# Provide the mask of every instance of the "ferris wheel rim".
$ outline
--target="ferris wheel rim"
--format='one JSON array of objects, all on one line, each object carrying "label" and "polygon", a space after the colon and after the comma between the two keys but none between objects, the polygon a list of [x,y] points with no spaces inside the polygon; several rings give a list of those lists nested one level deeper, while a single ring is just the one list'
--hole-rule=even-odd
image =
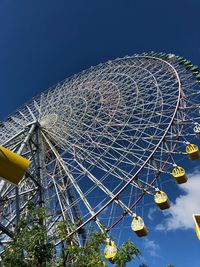
[{"label": "ferris wheel rim", "polygon": [[[95,220],[96,217],[114,201],[128,186],[138,175],[153,156],[157,150],[160,146],[168,132],[173,123],[174,119],[179,107],[181,96],[181,81],[177,71],[172,64],[171,64],[167,61],[166,61],[161,58],[150,56],[137,56],[137,58],[144,58],[155,59],[160,61],[168,65],[174,72],[178,82],[178,94],[175,108],[168,125],[163,135],[149,156],[144,162],[141,167],[140,167],[129,181],[127,181],[125,185],[109,200],[93,215],[75,229],[64,238],[66,240],[90,222],[90,221]],[[144,191],[138,198],[138,202],[136,199],[137,204],[145,193]],[[60,244],[63,241],[61,240],[56,243],[56,246]],[[107,228],[108,230],[109,232],[109,228]],[[119,221],[115,224],[116,225]]]}]

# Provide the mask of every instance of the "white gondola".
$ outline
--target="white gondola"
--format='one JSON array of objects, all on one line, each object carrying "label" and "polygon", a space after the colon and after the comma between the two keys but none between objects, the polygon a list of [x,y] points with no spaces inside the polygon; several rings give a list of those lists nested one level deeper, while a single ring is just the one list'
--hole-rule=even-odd
[{"label": "white gondola", "polygon": [[104,250],[104,254],[105,258],[111,262],[112,263],[114,263],[114,257],[116,256],[117,252],[117,247],[114,241],[109,240]]},{"label": "white gondola", "polygon": [[194,133],[195,133],[197,138],[200,139],[200,125],[197,123],[196,122],[194,129]]}]

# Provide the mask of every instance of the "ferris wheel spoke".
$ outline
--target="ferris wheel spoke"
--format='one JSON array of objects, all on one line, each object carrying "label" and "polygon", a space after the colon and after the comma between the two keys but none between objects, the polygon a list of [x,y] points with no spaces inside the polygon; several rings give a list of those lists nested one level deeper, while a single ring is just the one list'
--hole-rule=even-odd
[{"label": "ferris wheel spoke", "polygon": [[[53,172],[50,176],[51,179],[53,179],[54,188],[56,189],[56,192],[59,203],[63,216],[64,219],[72,224],[75,224],[75,219],[77,219],[81,218],[81,214],[78,209],[78,208],[74,202],[72,204],[72,198],[74,201],[74,196],[71,189],[69,187],[69,183],[66,181],[65,176],[63,173],[63,170],[60,165],[59,166],[56,160],[55,165],[55,167]],[[57,177],[59,172],[61,179],[57,180],[56,177],[56,175]],[[74,219],[73,213],[75,214],[75,218]],[[57,169],[59,169],[58,173],[57,170]],[[67,195],[68,193],[68,197]]]},{"label": "ferris wheel spoke", "polygon": [[[104,185],[104,184],[88,171],[81,163],[76,160],[76,161],[79,166],[89,178],[92,181],[105,193],[111,198],[115,197],[114,196],[114,194],[105,186]],[[119,199],[115,199],[114,202],[116,202],[121,208],[125,210],[132,216],[134,216],[134,213]]]},{"label": "ferris wheel spoke", "polygon": [[[110,165],[108,161],[105,161],[103,165],[99,164],[98,168],[102,169],[106,174],[102,177],[101,181],[105,180],[108,173],[108,171],[109,169],[111,173],[112,171],[112,175],[118,179],[119,179],[124,182],[127,182],[127,180],[131,179],[132,175],[127,173],[122,169],[114,167],[113,166],[111,163]],[[138,189],[143,190],[143,189],[139,184],[138,186],[138,182],[133,181],[132,183],[131,181],[131,186],[133,186]],[[142,181],[144,180],[138,179],[136,180],[140,182],[143,184],[147,185],[148,184]],[[154,170],[158,170],[153,166],[148,164],[148,166],[152,168]],[[122,178],[124,177],[128,177],[126,179]],[[151,188],[151,185],[148,186]],[[147,193],[149,193],[148,191],[147,189]],[[152,188],[154,188],[153,186]]]},{"label": "ferris wheel spoke", "polygon": [[30,109],[28,105],[25,105],[25,106],[27,109],[32,118],[33,122],[36,122],[37,120],[34,114],[31,109]]},{"label": "ferris wheel spoke", "polygon": [[52,177],[53,182],[55,190],[56,190],[56,194],[58,199],[59,204],[62,214],[64,220],[73,224],[75,223],[74,220],[73,215],[71,213],[67,213],[67,214],[66,216],[65,209],[67,209],[67,206],[63,207],[63,204],[60,196],[58,187],[55,181],[54,177]]},{"label": "ferris wheel spoke", "polygon": [[[50,146],[52,151],[54,154],[60,165],[63,169],[65,172],[67,176],[70,180],[74,187],[78,193],[83,202],[89,211],[92,216],[95,214],[91,206],[88,201],[85,197],[81,189],[76,181],[73,176],[68,169],[68,168],[65,163],[62,159],[59,154],[50,142],[43,133],[43,136],[48,145]],[[98,217],[95,217],[95,221],[98,226],[102,232],[104,232],[104,228],[100,221]]]},{"label": "ferris wheel spoke", "polygon": [[36,100],[34,99],[33,98],[33,102],[32,106],[33,104],[33,108],[37,113],[37,115],[41,113],[40,110],[40,106]]}]

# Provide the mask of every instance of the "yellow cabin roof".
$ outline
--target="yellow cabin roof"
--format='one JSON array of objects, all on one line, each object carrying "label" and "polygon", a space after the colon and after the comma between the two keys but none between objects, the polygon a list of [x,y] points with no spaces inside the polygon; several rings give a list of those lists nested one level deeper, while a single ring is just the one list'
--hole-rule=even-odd
[{"label": "yellow cabin roof", "polygon": [[158,191],[154,196],[155,201],[157,204],[165,202],[168,200],[168,197],[166,193],[162,191]]},{"label": "yellow cabin roof", "polygon": [[134,217],[132,222],[131,227],[133,231],[137,231],[142,230],[145,226],[143,219],[139,216],[135,216],[137,217]]},{"label": "yellow cabin roof", "polygon": [[194,144],[188,144],[186,147],[186,151],[188,154],[192,154],[193,153],[198,152],[198,146]]},{"label": "yellow cabin roof", "polygon": [[174,178],[179,177],[181,177],[185,175],[185,171],[182,167],[178,166],[177,166],[173,168],[172,174]]}]

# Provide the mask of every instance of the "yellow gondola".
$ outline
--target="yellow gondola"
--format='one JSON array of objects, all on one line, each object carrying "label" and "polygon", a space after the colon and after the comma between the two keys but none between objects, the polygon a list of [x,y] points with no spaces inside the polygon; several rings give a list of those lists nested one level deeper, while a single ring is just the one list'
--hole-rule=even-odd
[{"label": "yellow gondola", "polygon": [[178,166],[175,166],[173,169],[172,174],[178,184],[181,184],[187,182],[188,179],[186,175],[185,171],[182,167]]},{"label": "yellow gondola", "polygon": [[117,252],[117,247],[114,241],[109,241],[106,246],[104,250],[104,257],[110,261],[112,263],[114,263],[114,257],[116,256]]},{"label": "yellow gondola", "polygon": [[186,151],[190,159],[193,160],[198,159],[200,156],[198,146],[197,146],[194,144],[188,144],[186,147]]},{"label": "yellow gondola", "polygon": [[24,175],[30,164],[30,161],[15,153],[7,149],[2,146],[0,146],[0,177],[1,177],[7,180],[12,183],[17,184],[18,184]]},{"label": "yellow gondola", "polygon": [[196,232],[196,234],[199,240],[200,240],[200,214],[193,214],[193,218],[195,223],[194,227]]},{"label": "yellow gondola", "polygon": [[133,219],[131,226],[132,229],[139,237],[146,236],[148,233],[147,227],[145,225],[143,219],[139,216],[135,216]]},{"label": "yellow gondola", "polygon": [[164,210],[170,208],[170,203],[168,197],[166,193],[162,191],[159,191],[154,195],[154,199],[156,203],[161,210]]}]

